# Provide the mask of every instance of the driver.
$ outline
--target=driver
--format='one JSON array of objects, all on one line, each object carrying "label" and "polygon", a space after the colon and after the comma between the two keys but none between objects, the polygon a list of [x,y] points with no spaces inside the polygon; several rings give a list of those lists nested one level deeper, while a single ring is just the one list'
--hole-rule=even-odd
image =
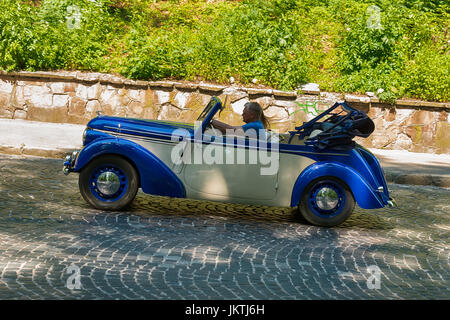
[{"label": "driver", "polygon": [[[225,134],[227,130],[234,130],[235,135],[243,135],[259,139],[266,139],[265,130],[269,127],[269,123],[267,119],[264,115],[263,111],[260,105],[256,102],[247,102],[244,106],[242,116],[243,120],[246,124],[242,126],[232,126],[217,120],[213,119],[211,122],[212,126],[213,126]],[[264,136],[260,136],[260,134],[264,134]]]}]

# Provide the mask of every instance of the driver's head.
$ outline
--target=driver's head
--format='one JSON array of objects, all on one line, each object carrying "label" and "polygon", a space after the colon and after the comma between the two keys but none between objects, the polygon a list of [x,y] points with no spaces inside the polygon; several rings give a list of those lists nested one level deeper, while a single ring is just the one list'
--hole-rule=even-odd
[{"label": "driver's head", "polygon": [[257,121],[261,121],[265,129],[269,129],[269,123],[265,116],[264,115],[263,110],[259,103],[255,102],[247,102],[244,106],[243,115],[242,113],[243,119],[243,121],[246,123]]},{"label": "driver's head", "polygon": [[258,103],[254,102],[247,102],[244,106],[243,115],[242,113],[243,121],[246,123],[257,121],[261,119],[262,109],[260,105]]}]

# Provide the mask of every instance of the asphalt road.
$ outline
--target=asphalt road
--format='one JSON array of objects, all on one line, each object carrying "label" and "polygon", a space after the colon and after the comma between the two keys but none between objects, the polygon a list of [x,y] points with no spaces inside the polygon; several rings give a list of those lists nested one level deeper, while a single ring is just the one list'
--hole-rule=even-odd
[{"label": "asphalt road", "polygon": [[323,228],[308,225],[289,209],[248,206],[153,197],[140,193],[127,211],[105,212],[92,209],[83,200],[78,190],[78,174],[64,176],[61,171],[62,160],[0,155],[0,299],[370,299],[450,299],[449,262],[450,216],[450,189],[425,186],[388,185],[400,207],[392,209],[364,210],[357,208],[351,217],[339,227]]}]

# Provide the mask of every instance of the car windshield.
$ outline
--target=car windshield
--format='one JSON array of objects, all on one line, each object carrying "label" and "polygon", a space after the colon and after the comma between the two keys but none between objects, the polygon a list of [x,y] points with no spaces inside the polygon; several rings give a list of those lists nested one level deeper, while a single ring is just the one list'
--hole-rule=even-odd
[{"label": "car windshield", "polygon": [[218,100],[214,99],[214,96],[209,102],[197,119],[197,121],[203,121],[203,120],[206,116],[211,110],[217,102],[219,102]]}]

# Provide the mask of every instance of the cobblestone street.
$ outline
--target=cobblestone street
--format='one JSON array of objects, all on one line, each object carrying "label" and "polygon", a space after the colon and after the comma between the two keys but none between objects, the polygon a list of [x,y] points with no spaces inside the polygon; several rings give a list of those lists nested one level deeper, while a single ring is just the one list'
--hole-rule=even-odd
[{"label": "cobblestone street", "polygon": [[392,209],[364,210],[358,208],[344,224],[330,229],[311,226],[297,217],[291,209],[261,207],[154,197],[139,192],[132,206],[125,212],[104,212],[93,209],[82,199],[78,189],[78,174],[62,175],[62,160],[0,155],[0,299],[450,299],[449,263],[450,215],[450,190],[428,186],[389,185],[392,194],[400,207]]}]

